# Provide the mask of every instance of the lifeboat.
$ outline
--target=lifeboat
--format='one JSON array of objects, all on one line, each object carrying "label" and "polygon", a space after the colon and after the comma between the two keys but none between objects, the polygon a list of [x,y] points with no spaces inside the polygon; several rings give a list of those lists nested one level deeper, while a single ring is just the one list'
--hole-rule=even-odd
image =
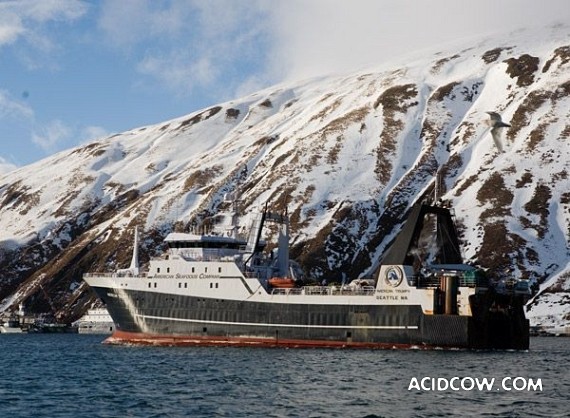
[{"label": "lifeboat", "polygon": [[277,288],[291,288],[295,287],[295,281],[293,278],[285,277],[273,277],[268,280],[268,282],[272,287]]}]

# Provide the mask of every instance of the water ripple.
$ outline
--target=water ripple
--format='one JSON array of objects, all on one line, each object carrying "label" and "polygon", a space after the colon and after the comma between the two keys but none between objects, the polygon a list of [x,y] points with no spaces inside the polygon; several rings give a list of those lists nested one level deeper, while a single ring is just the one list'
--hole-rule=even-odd
[{"label": "water ripple", "polygon": [[[570,383],[566,373],[570,364],[570,340],[559,338],[534,338],[529,352],[321,350],[252,349],[244,348],[176,348],[103,346],[99,336],[69,335],[2,335],[0,344],[3,360],[0,369],[0,410],[3,416],[17,417],[83,418],[102,417],[356,417],[368,418],[387,417],[448,417],[462,415],[490,417],[567,417],[567,403]],[[439,377],[495,378],[498,382],[505,377],[541,378],[543,391],[466,391],[408,390],[412,378]]]}]

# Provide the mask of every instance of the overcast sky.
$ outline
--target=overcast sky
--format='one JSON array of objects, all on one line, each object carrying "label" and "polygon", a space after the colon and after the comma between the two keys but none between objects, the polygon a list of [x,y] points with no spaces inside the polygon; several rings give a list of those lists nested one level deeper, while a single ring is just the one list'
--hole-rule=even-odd
[{"label": "overcast sky", "polygon": [[570,21],[569,0],[413,0],[88,0],[0,0],[0,173],[34,162],[54,153],[106,135],[178,117],[210,105],[244,95],[279,82],[353,70],[386,63],[409,52],[515,29]]}]

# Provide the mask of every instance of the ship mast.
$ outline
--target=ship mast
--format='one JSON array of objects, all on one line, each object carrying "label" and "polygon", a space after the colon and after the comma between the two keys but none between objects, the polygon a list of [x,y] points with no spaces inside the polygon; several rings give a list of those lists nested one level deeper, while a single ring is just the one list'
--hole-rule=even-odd
[{"label": "ship mast", "polygon": [[138,226],[135,226],[134,236],[133,251],[131,262],[129,269],[132,273],[132,274],[137,275],[139,274],[139,268],[138,247],[138,239],[139,241],[138,232]]},{"label": "ship mast", "polygon": [[275,222],[279,225],[278,240],[278,253],[277,266],[279,271],[278,274],[279,277],[285,277],[289,276],[289,222],[286,210],[284,214],[272,212],[267,212],[267,220]]},{"label": "ship mast", "polygon": [[244,165],[237,179],[234,193],[228,193],[225,197],[225,201],[231,201],[232,205],[231,226],[231,232],[230,234],[232,238],[237,239],[238,237],[239,226],[240,208],[240,199],[241,185],[243,176],[247,174],[247,166]]},{"label": "ship mast", "polygon": [[441,197],[442,181],[443,183],[442,176],[441,167],[439,167],[437,171],[435,176],[434,195],[434,204],[437,205],[438,201]]},{"label": "ship mast", "polygon": [[135,226],[134,237],[133,248],[133,252],[131,262],[129,268],[123,269],[117,269],[117,273],[121,275],[139,275],[139,266],[138,247],[138,243],[139,239],[138,234],[138,226]]},{"label": "ship mast", "polygon": [[232,206],[232,212],[231,227],[232,225],[231,233],[231,237],[235,239],[239,238],[238,237],[239,223],[239,206],[240,202],[239,197],[239,192],[238,190],[233,197]]}]

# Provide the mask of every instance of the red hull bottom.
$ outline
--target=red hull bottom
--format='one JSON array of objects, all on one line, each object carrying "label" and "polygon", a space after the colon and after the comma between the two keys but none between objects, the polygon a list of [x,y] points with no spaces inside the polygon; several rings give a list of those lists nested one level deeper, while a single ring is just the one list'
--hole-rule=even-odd
[{"label": "red hull bottom", "polygon": [[205,336],[169,336],[139,333],[134,333],[122,331],[115,331],[112,335],[105,340],[103,344],[118,345],[174,346],[205,346],[260,347],[305,348],[351,348],[374,349],[423,349],[446,348],[426,345],[395,343],[375,343],[344,341],[314,340],[281,339],[267,338],[243,337]]}]

